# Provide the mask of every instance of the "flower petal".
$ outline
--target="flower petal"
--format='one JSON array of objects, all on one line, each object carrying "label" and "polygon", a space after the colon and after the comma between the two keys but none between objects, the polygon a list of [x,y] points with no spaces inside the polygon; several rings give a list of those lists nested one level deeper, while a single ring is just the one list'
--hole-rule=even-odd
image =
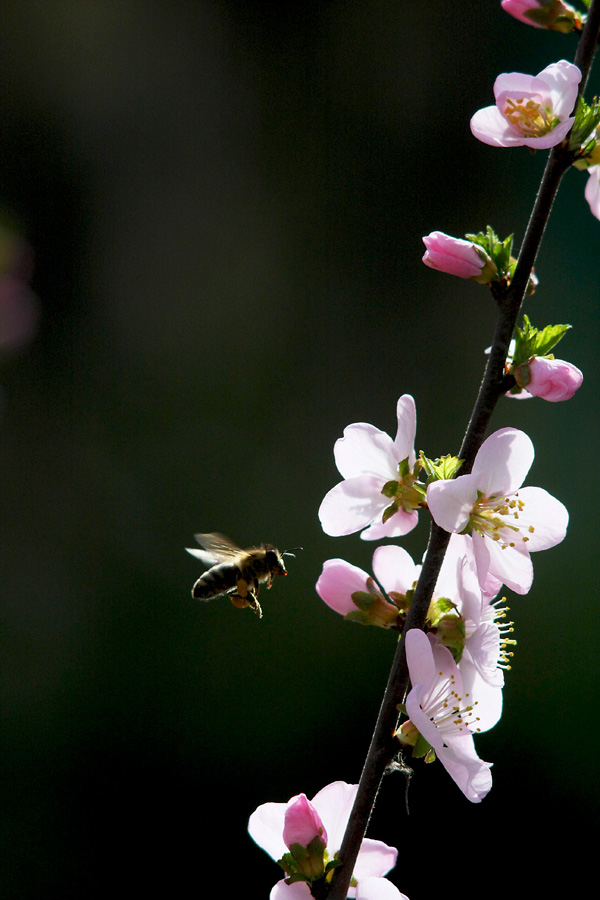
[{"label": "flower petal", "polygon": [[363,879],[369,877],[379,877],[384,875],[392,869],[396,864],[398,852],[396,848],[389,846],[382,842],[366,838],[362,841],[353,874],[359,883]]},{"label": "flower petal", "polygon": [[530,590],[533,579],[533,566],[526,546],[519,542],[513,547],[507,547],[503,550],[503,544],[488,537],[483,537],[477,533],[473,533],[473,546],[480,586],[484,589],[484,585],[488,582],[490,575],[517,593],[523,595]]},{"label": "flower petal", "polygon": [[268,802],[260,806],[251,814],[248,824],[248,831],[253,840],[277,862],[288,850],[283,840],[283,833],[285,814],[287,803]]},{"label": "flower petal", "polygon": [[322,502],[318,514],[324,532],[332,536],[351,534],[364,528],[381,515],[390,501],[381,494],[383,482],[375,476],[362,475],[342,481],[328,492]]},{"label": "flower petal", "polygon": [[477,479],[477,488],[488,497],[512,493],[519,488],[527,476],[535,455],[532,441],[525,433],[517,429],[508,427],[496,431],[484,441],[477,454],[471,474]]},{"label": "flower petal", "polygon": [[386,537],[396,537],[405,535],[415,528],[418,522],[418,514],[416,510],[406,511],[401,509],[395,513],[384,523],[377,518],[368,528],[361,532],[360,537],[364,540],[379,540]]},{"label": "flower petal", "polygon": [[352,593],[359,591],[367,591],[368,574],[361,569],[341,559],[329,559],[324,562],[322,573],[316,584],[316,590],[321,599],[336,612],[345,615],[357,609],[352,599]]},{"label": "flower petal", "polygon": [[569,520],[569,514],[565,506],[557,499],[540,487],[526,487],[519,490],[518,495],[524,506],[519,515],[520,531],[528,536],[527,550],[533,552],[550,548],[561,542],[565,537]]},{"label": "flower petal", "polygon": [[397,464],[408,457],[411,469],[416,461],[416,456],[414,446],[416,434],[416,408],[414,398],[408,394],[404,394],[397,401],[397,420],[398,424],[396,436],[393,445],[393,454],[395,467],[394,478],[397,473]]},{"label": "flower petal", "polygon": [[360,881],[356,890],[356,900],[409,900],[406,896],[399,891],[397,887],[388,880],[384,878],[369,877]]},{"label": "flower petal", "polygon": [[341,475],[346,479],[362,475],[375,475],[379,477],[382,483],[397,477],[397,466],[399,462],[396,458],[394,443],[389,435],[372,425],[365,423],[356,423],[348,426],[344,430],[343,437],[337,440],[334,446],[334,456],[337,467]]},{"label": "flower petal", "polygon": [[373,570],[376,577],[387,593],[396,592],[404,594],[413,587],[420,574],[421,566],[415,564],[410,555],[404,548],[396,545],[383,545],[376,549],[373,556]]},{"label": "flower petal", "polygon": [[459,477],[453,480],[443,480],[434,482],[427,488],[427,505],[437,525],[446,531],[459,533],[465,529],[477,498],[478,482],[474,475],[470,474]]},{"label": "flower petal", "polygon": [[339,851],[355,798],[358,785],[339,781],[330,784],[319,791],[314,797],[312,801],[322,820],[328,835],[328,849],[331,857]]}]

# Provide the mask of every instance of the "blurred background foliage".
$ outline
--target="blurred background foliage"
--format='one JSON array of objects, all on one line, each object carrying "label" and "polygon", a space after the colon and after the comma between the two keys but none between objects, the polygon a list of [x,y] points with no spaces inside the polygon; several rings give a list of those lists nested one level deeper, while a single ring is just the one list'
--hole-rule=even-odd
[{"label": "blurred background foliage", "polygon": [[[529,29],[503,13],[496,0],[261,3],[182,0],[21,0],[4,4],[0,45],[0,207],[5,224],[25,236],[36,258],[30,286],[39,300],[38,330],[1,356],[0,468],[2,583],[2,897],[66,898],[101,888],[116,893],[204,896],[211,881],[246,898],[266,898],[280,871],[246,834],[246,819],[259,803],[312,794],[334,779],[357,782],[394,649],[393,636],[345,623],[318,600],[313,587],[325,558],[340,556],[368,569],[374,547],[355,536],[334,540],[321,533],[316,511],[325,492],[338,481],[331,448],[347,423],[364,420],[394,433],[396,397],[412,392],[418,411],[417,446],[433,456],[458,450],[480,378],[495,316],[487,289],[433,272],[421,264],[421,236],[435,229],[459,236],[491,225],[520,244],[546,155],[493,149],[472,139],[468,123],[473,111],[492,102],[493,80],[502,71],[536,72],[559,58],[573,59],[576,38]],[[583,199],[586,176],[573,170],[565,178],[538,261],[539,290],[526,306],[534,325],[568,321],[575,326],[559,350],[586,373],[581,392],[568,404],[502,401],[492,424],[520,426],[532,436],[538,453],[529,481],[546,487],[569,507],[573,522],[562,546],[536,557],[531,595],[507,597],[519,642],[500,724],[476,742],[482,758],[494,761],[494,789],[481,805],[469,805],[439,765],[417,765],[406,819],[402,776],[389,779],[377,805],[369,834],[401,848],[393,880],[410,898],[504,896],[520,870],[543,890],[574,887],[573,865],[586,854],[596,796],[597,652],[593,628],[597,594],[597,535],[588,527],[599,500],[597,481],[582,481],[597,447],[598,224]],[[286,578],[263,596],[264,620],[223,601],[192,603],[189,590],[202,569],[184,551],[196,531],[222,530],[243,546],[270,540],[282,549],[303,545]],[[427,542],[426,516],[403,544],[418,559]],[[557,856],[556,869],[540,859],[540,845]],[[600,83],[594,71],[588,98]]]}]

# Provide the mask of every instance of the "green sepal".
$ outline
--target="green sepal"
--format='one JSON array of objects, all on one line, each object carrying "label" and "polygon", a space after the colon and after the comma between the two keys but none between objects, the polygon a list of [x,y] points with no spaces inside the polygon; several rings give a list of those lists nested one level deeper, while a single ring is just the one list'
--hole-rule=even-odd
[{"label": "green sepal", "polygon": [[384,510],[382,517],[382,523],[384,524],[394,515],[399,511],[399,506],[397,502],[394,502]]},{"label": "green sepal", "polygon": [[340,865],[341,865],[341,861],[336,857],[328,862],[325,868],[325,873],[326,875],[332,870]]},{"label": "green sepal", "polygon": [[420,459],[423,467],[427,475],[426,485],[438,480],[448,480],[454,478],[459,469],[462,465],[464,461],[457,457],[448,455],[432,460],[428,458],[421,452]]},{"label": "green sepal", "polygon": [[513,236],[512,234],[503,240],[499,238],[491,226],[488,225],[485,232],[481,232],[474,234],[466,234],[465,238],[483,249],[494,263],[497,270],[497,275],[489,280],[493,281],[499,281],[507,276],[509,267],[511,263],[511,254],[513,242]]},{"label": "green sepal", "polygon": [[416,743],[414,747],[413,746],[412,756],[417,758],[421,758],[427,755],[432,750],[431,746],[428,741],[424,738],[420,732]]},{"label": "green sepal", "polygon": [[411,469],[410,471],[409,461],[408,457],[399,462],[398,468],[399,476],[403,479],[411,476],[412,474]]},{"label": "green sepal", "polygon": [[439,621],[445,616],[456,609],[456,604],[452,602],[449,598],[437,598],[431,601],[428,612],[428,619],[432,627],[436,627]]},{"label": "green sepal", "polygon": [[399,489],[399,484],[397,480],[392,480],[385,483],[381,490],[381,494],[386,497],[392,499],[396,497]]},{"label": "green sepal", "polygon": [[512,370],[527,362],[534,356],[548,356],[550,352],[560,341],[571,327],[567,324],[548,325],[541,331],[532,326],[528,316],[524,314],[523,321],[523,326],[515,328],[515,348],[511,365]]},{"label": "green sepal", "polygon": [[372,608],[376,600],[375,596],[371,593],[364,591],[356,591],[351,594],[352,599],[359,611],[367,612]]},{"label": "green sepal", "polygon": [[586,145],[586,141],[593,136],[595,130],[600,122],[600,102],[596,98],[591,104],[587,104],[583,97],[580,97],[575,114],[575,120],[569,136],[569,150],[574,152],[582,150],[582,155],[586,155],[594,149],[595,141],[591,142],[592,146]]}]

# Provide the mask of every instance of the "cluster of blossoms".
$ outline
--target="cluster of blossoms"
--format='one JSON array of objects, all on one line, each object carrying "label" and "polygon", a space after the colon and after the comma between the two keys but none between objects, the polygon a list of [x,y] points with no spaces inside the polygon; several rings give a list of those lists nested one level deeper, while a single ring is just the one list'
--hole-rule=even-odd
[{"label": "cluster of blossoms", "polygon": [[[333,451],[344,480],[324,497],[319,514],[324,531],[335,536],[360,530],[363,539],[404,534],[415,526],[420,510],[427,508],[437,525],[453,535],[434,590],[427,621],[428,634],[415,630],[407,632],[406,649],[412,688],[406,699],[407,720],[398,731],[399,742],[437,756],[470,801],[479,802],[491,788],[490,764],[477,758],[472,734],[490,729],[501,718],[504,671],[511,655],[511,624],[503,622],[505,611],[495,600],[504,584],[518,594],[528,593],[534,576],[530,553],[556,546],[565,536],[569,517],[564,505],[542,488],[523,485],[534,458],[534,447],[528,435],[514,428],[499,429],[482,444],[470,474],[455,478],[431,477],[425,482],[418,480],[420,471],[441,471],[440,465],[415,454],[416,415],[413,397],[404,394],[397,403],[398,428],[395,440],[371,425],[360,423],[347,427]],[[421,569],[403,548],[391,544],[376,548],[372,562],[374,577],[342,559],[327,559],[315,589],[326,604],[351,621],[397,630],[402,628]]]},{"label": "cluster of blossoms", "polygon": [[[358,786],[335,781],[321,790],[310,802],[304,793],[293,797],[286,803],[266,803],[258,807],[249,819],[248,830],[254,841],[270,855],[284,870],[287,876],[275,885],[270,894],[270,900],[304,900],[313,896],[320,896],[319,889],[326,885],[337,863],[337,858]],[[382,842],[365,838],[360,847],[348,896],[357,900],[408,900],[385,876],[396,864],[398,850]]]}]

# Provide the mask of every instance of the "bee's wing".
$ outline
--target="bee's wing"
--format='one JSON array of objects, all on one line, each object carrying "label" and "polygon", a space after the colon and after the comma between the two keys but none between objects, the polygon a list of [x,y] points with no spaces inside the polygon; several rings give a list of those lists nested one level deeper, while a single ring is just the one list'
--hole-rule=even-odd
[{"label": "bee's wing", "polygon": [[214,533],[207,534],[196,534],[194,537],[204,550],[186,548],[188,552],[200,560],[207,566],[212,566],[216,564],[229,561],[238,556],[242,552],[239,547],[222,534]]}]

